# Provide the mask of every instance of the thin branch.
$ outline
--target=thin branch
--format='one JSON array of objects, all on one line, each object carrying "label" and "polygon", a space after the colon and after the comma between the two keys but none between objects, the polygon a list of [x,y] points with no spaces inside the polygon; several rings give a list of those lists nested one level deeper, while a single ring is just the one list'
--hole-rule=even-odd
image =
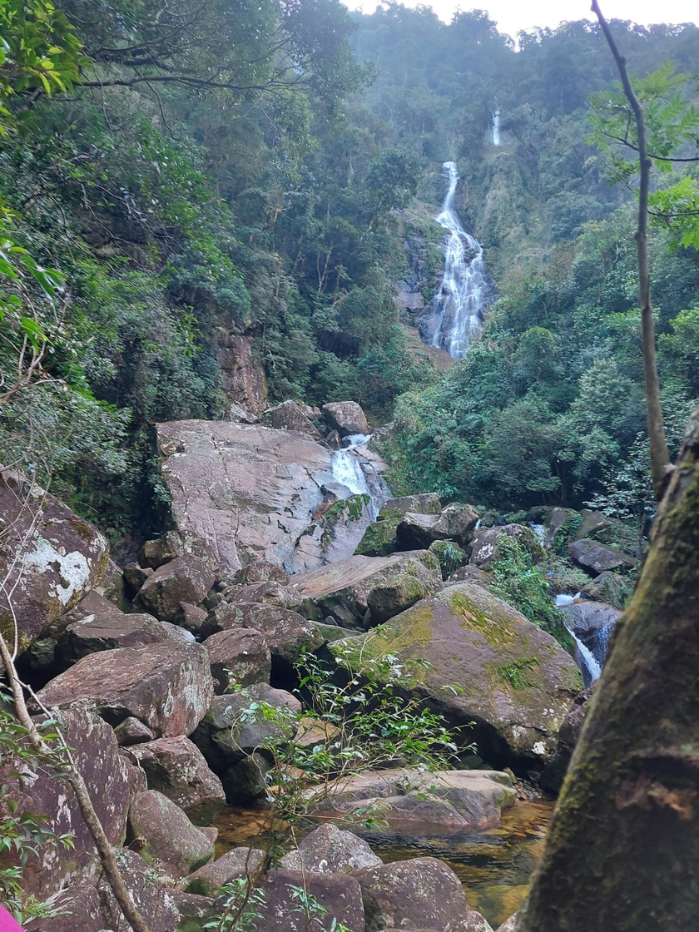
[{"label": "thin branch", "polygon": [[[689,158],[667,157],[659,156],[649,152],[648,155],[651,159],[658,161],[664,161],[674,163],[680,163],[699,162],[699,156]],[[604,133],[607,137],[621,143],[627,147],[638,153],[640,151],[638,147],[633,144],[628,138],[623,138],[610,133]]]}]

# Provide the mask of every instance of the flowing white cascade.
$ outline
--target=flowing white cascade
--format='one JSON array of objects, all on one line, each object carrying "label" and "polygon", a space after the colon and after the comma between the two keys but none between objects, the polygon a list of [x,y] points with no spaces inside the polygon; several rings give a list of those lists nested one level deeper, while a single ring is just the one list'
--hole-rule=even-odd
[{"label": "flowing white cascade", "polygon": [[365,475],[358,460],[351,451],[369,441],[372,435],[349,435],[345,440],[344,448],[335,452],[332,458],[333,480],[344,485],[354,494],[366,494],[372,496]]},{"label": "flowing white cascade", "polygon": [[575,641],[578,665],[583,677],[583,682],[586,687],[599,678],[601,674],[601,666],[592,653],[587,647],[576,635],[572,628],[567,625],[565,626]]},{"label": "flowing white cascade", "polygon": [[493,146],[501,146],[500,123],[500,110],[495,110],[492,119],[491,139]]},{"label": "flowing white cascade", "polygon": [[473,339],[481,329],[484,313],[489,302],[490,290],[482,248],[479,242],[465,231],[457,214],[453,208],[453,202],[459,178],[455,162],[444,162],[444,170],[448,186],[441,213],[434,219],[447,231],[444,274],[442,283],[432,302],[433,312],[426,324],[423,339],[429,346],[445,348],[454,359],[460,359],[466,354]]}]

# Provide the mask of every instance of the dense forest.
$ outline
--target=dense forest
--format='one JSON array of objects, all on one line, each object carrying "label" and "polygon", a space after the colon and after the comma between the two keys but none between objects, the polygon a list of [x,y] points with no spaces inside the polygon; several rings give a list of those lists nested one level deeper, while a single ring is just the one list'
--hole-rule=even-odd
[{"label": "dense forest", "polygon": [[[35,57],[4,53],[1,193],[5,247],[26,249],[14,266],[21,296],[31,308],[31,325],[10,305],[4,305],[3,376],[9,391],[0,409],[3,458],[46,476],[76,507],[118,539],[148,519],[163,493],[151,467],[154,421],[226,415],[226,356],[241,337],[270,401],[294,398],[315,404],[351,397],[363,404],[378,425],[396,415],[396,436],[388,448],[397,487],[506,506],[594,501],[623,516],[644,512],[647,480],[633,240],[633,179],[621,176],[598,119],[613,97],[615,70],[598,27],[584,21],[520,35],[517,44],[480,11],[460,14],[447,26],[430,11],[385,4],[373,16],[350,15],[336,2],[240,4],[102,4],[5,4],[3,31],[17,46],[26,37]],[[406,272],[405,229],[417,226],[427,239],[431,289],[438,280],[440,229],[430,221],[443,195],[442,161],[456,159],[462,180],[459,208],[466,225],[482,241],[496,293],[480,343],[444,376],[418,351],[394,304],[395,284]],[[690,240],[660,216],[652,234],[653,276],[664,405],[674,447],[697,392],[699,261]],[[674,108],[675,143],[682,147],[681,120],[696,89],[691,74],[699,52],[699,28],[615,24],[634,74],[649,75],[645,94]],[[691,161],[656,179],[662,188],[697,175]],[[500,111],[503,146],[490,144],[493,111]],[[58,275],[38,278],[29,262]],[[15,371],[28,386],[13,391]]]}]

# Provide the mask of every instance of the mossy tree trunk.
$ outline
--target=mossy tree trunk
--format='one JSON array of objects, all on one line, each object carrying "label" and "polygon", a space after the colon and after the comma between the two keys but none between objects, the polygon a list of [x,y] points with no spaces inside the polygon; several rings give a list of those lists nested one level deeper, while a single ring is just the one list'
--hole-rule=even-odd
[{"label": "mossy tree trunk", "polygon": [[651,547],[633,601],[616,626],[610,654],[569,769],[529,900],[519,916],[517,932],[688,932],[699,926],[699,408],[691,419],[685,442],[654,526]]}]

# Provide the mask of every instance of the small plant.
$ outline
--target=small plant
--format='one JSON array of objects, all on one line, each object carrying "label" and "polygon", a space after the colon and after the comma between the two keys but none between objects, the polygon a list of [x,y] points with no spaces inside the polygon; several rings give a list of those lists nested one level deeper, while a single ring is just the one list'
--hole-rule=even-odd
[{"label": "small plant", "polygon": [[215,930],[215,932],[255,932],[258,921],[264,918],[262,910],[266,904],[266,896],[264,890],[255,886],[255,876],[250,876],[236,878],[223,885],[220,891],[220,896],[224,898],[223,909],[221,913],[204,924],[203,928]]}]

